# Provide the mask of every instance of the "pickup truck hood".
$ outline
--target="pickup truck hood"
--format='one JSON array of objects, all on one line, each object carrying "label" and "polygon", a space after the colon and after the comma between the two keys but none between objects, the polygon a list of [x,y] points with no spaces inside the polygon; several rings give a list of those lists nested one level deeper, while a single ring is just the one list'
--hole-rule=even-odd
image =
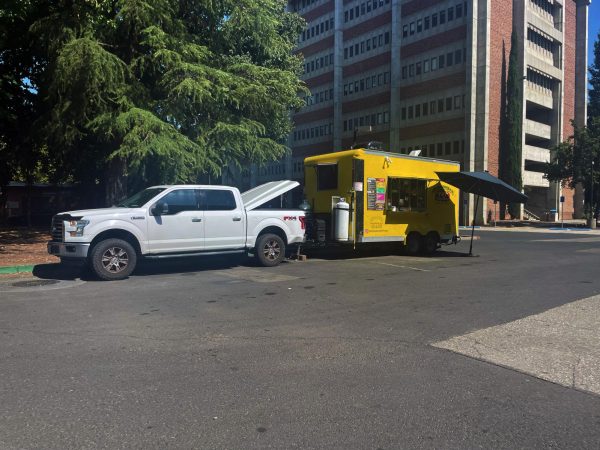
[{"label": "pickup truck hood", "polygon": [[280,181],[275,181],[269,182],[251,189],[241,194],[245,209],[249,211],[259,207],[265,203],[285,193],[298,186],[298,182],[290,180],[282,180]]},{"label": "pickup truck hood", "polygon": [[80,217],[88,217],[104,215],[109,215],[126,214],[130,212],[132,208],[124,208],[112,207],[110,208],[101,208],[85,210],[68,211],[59,214],[68,214],[72,216]]}]

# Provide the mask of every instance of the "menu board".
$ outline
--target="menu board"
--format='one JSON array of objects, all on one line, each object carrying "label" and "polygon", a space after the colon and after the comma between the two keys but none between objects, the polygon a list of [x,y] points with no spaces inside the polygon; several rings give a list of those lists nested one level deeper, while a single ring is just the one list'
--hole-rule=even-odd
[{"label": "menu board", "polygon": [[367,209],[370,210],[375,210],[376,208],[376,179],[374,178],[367,178]]},{"label": "menu board", "polygon": [[385,206],[385,197],[386,191],[385,178],[367,178],[367,210],[384,210]]},{"label": "menu board", "polygon": [[385,210],[385,201],[386,193],[385,178],[376,178],[376,210]]}]

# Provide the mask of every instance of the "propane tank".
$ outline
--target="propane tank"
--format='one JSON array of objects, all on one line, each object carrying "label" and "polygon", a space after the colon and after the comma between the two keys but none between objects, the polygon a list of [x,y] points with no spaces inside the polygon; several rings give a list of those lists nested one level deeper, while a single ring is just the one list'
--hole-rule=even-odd
[{"label": "propane tank", "polygon": [[333,209],[334,221],[334,240],[339,241],[348,241],[349,238],[348,235],[350,214],[349,213],[350,205],[346,202],[344,198],[340,198],[340,202],[336,203]]}]

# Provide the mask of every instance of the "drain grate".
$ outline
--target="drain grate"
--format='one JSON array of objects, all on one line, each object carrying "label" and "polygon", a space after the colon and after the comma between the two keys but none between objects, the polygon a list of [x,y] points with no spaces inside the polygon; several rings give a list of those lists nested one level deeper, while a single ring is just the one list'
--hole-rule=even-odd
[{"label": "drain grate", "polygon": [[28,280],[24,281],[20,281],[13,283],[12,284],[13,287],[33,287],[42,286],[53,285],[59,283],[59,280]]}]

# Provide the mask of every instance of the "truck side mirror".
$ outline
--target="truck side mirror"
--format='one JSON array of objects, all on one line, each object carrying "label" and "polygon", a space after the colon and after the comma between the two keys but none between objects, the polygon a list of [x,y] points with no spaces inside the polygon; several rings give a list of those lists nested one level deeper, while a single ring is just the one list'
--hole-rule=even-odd
[{"label": "truck side mirror", "polygon": [[165,215],[169,213],[168,205],[167,203],[159,201],[150,209],[150,213],[155,216]]}]

